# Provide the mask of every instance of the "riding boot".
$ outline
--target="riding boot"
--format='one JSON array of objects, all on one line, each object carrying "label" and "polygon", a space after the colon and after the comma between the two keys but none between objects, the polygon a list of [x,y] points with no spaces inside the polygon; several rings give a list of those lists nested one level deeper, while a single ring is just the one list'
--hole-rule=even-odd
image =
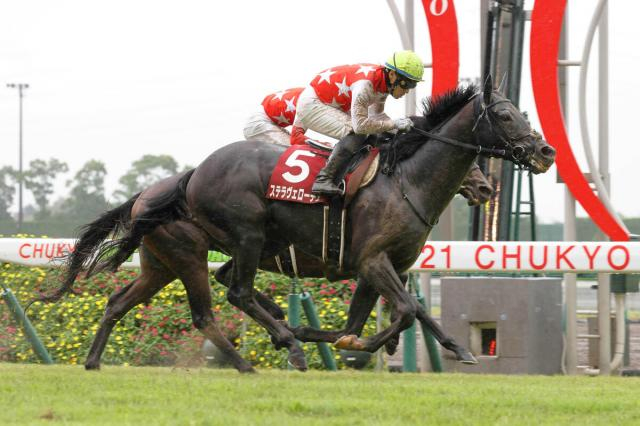
[{"label": "riding boot", "polygon": [[312,192],[317,195],[326,195],[331,196],[339,194],[342,192],[339,187],[335,182],[337,178],[341,178],[351,158],[358,150],[366,138],[366,135],[362,135],[351,133],[343,138],[337,143],[332,152],[325,167],[319,173],[316,178],[312,187]]}]

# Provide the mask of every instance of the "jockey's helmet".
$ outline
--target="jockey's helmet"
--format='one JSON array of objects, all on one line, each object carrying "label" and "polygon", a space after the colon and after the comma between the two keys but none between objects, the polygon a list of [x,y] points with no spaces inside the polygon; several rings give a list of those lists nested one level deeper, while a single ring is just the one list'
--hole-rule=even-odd
[{"label": "jockey's helmet", "polygon": [[[423,81],[422,77],[424,73],[424,66],[420,57],[414,52],[409,50],[394,52],[393,54],[384,64],[387,69],[396,71],[401,78],[407,79],[416,82]],[[411,86],[415,87],[415,83],[411,84]]]}]

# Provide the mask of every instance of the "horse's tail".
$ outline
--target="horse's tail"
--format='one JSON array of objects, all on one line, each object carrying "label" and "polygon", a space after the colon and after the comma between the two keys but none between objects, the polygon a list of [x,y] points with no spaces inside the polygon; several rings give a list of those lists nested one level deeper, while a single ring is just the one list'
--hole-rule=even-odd
[{"label": "horse's tail", "polygon": [[96,272],[105,270],[114,271],[131,256],[140,245],[144,236],[150,233],[159,226],[181,220],[189,219],[191,216],[187,207],[185,194],[187,185],[195,169],[191,169],[181,178],[174,189],[154,198],[144,199],[148,206],[142,213],[132,220],[125,233],[122,237],[103,244],[98,255],[89,271]]},{"label": "horse's tail", "polygon": [[76,278],[83,269],[92,270],[99,258],[95,253],[101,253],[105,240],[111,234],[115,235],[121,233],[128,227],[131,220],[131,209],[141,193],[138,193],[118,207],[108,211],[92,222],[82,227],[73,252],[68,255],[65,260],[65,270],[62,286],[49,295],[43,295],[33,301],[54,302],[60,299],[65,293],[69,292]]}]

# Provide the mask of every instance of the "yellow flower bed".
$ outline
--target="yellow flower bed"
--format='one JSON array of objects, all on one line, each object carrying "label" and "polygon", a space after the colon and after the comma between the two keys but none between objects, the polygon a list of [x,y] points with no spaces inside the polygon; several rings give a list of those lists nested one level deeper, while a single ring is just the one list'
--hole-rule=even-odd
[{"label": "yellow flower bed", "polygon": [[[204,362],[200,349],[204,337],[193,327],[185,289],[180,281],[175,281],[167,286],[149,301],[132,309],[114,328],[102,358],[103,363],[125,365],[174,365],[183,362]],[[89,279],[78,278],[73,291],[56,304],[33,303],[27,313],[48,351],[57,363],[75,364],[84,362],[111,294],[117,289],[126,286],[135,278],[138,272],[134,270],[124,270],[114,274],[108,273],[99,274]],[[226,290],[211,277],[212,310],[218,325],[246,359],[257,366],[265,368],[286,368],[286,350],[276,350],[265,330],[246,317],[226,300]],[[314,300],[324,329],[333,330],[342,328],[346,322],[349,304],[355,285],[351,280],[332,283],[322,280],[305,280],[300,282],[300,289],[309,292]],[[23,307],[40,292],[49,292],[60,283],[60,270],[23,267],[4,263],[0,269],[0,281],[14,292]],[[15,362],[39,362],[29,343],[15,323],[6,305],[0,302],[0,360]],[[268,273],[258,273],[255,283],[256,287],[265,293],[286,312],[288,308],[287,297],[290,287],[290,278]],[[315,344],[303,344],[310,368],[321,368],[322,364]],[[375,329],[375,320],[372,316],[365,328],[365,334],[372,334]]]}]

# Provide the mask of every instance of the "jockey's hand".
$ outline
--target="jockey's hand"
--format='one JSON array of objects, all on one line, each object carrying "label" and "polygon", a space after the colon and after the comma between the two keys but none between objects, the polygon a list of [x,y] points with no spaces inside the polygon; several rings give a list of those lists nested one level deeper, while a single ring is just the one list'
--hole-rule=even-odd
[{"label": "jockey's hand", "polygon": [[397,130],[402,132],[406,132],[410,130],[413,126],[413,123],[411,119],[407,118],[400,118],[394,120],[394,125]]}]

